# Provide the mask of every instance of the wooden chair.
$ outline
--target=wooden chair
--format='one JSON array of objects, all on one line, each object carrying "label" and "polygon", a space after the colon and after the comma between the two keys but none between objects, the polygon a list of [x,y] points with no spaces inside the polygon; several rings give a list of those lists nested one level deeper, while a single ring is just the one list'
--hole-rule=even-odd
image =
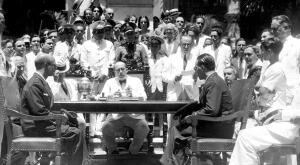
[{"label": "wooden chair", "polygon": [[[32,116],[23,114],[12,108],[6,106],[1,81],[0,82],[0,108],[3,113],[4,111],[4,122],[7,139],[7,165],[11,165],[11,159],[13,150],[14,151],[40,152],[55,152],[56,155],[55,160],[55,165],[61,165],[61,132],[60,128],[61,126],[62,120],[67,120],[66,116],[59,114],[54,114],[46,116]],[[34,121],[41,120],[56,120],[57,123],[56,128],[56,137],[13,137],[12,132],[12,122],[11,117],[16,117],[21,119],[34,120]]]},{"label": "wooden chair", "polygon": [[191,156],[191,165],[197,165],[197,156],[203,152],[222,152],[223,154],[222,164],[227,164],[227,156],[226,152],[232,152],[235,144],[235,139],[207,138],[197,138],[197,132],[196,128],[198,120],[218,122],[231,121],[235,119],[238,121],[241,121],[241,125],[240,129],[244,129],[248,118],[248,112],[250,105],[250,99],[254,88],[254,84],[252,80],[238,80],[233,82],[231,90],[233,102],[234,113],[230,115],[226,116],[219,117],[197,116],[192,118],[192,140],[190,143],[192,153]]}]

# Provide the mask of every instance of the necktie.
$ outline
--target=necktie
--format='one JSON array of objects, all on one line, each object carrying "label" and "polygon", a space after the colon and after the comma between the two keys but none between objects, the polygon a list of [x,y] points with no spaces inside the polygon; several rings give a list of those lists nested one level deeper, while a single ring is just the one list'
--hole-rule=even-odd
[{"label": "necktie", "polygon": [[61,86],[66,95],[69,96],[69,94],[67,86],[64,80],[61,84]]},{"label": "necktie", "polygon": [[91,36],[90,30],[90,26],[88,24],[87,33],[87,40],[90,40]]},{"label": "necktie", "polygon": [[187,63],[187,58],[186,54],[184,54],[183,65],[183,69],[185,70]]},{"label": "necktie", "polygon": [[124,80],[119,80],[120,85],[122,86],[126,84],[126,79]]}]

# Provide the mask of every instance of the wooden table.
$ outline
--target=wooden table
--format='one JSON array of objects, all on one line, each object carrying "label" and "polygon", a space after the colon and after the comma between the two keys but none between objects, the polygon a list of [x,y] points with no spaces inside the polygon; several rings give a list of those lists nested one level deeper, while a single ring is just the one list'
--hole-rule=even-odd
[{"label": "wooden table", "polygon": [[64,102],[60,101],[54,103],[53,109],[58,110],[56,109],[64,108],[70,111],[81,112],[85,113],[96,112],[113,113],[111,112],[117,113],[115,112],[122,113],[174,113],[180,108],[188,103],[189,102],[177,102],[155,101],[88,101],[68,102]]}]

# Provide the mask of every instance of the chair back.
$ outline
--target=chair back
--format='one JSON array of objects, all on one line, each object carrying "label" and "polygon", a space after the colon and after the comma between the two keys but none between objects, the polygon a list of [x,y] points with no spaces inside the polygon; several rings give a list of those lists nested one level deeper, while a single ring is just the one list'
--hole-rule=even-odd
[{"label": "chair back", "polygon": [[246,108],[250,106],[250,104],[251,100],[250,100],[252,92],[253,92],[254,88],[254,83],[252,80],[248,79],[243,79],[241,80],[236,80],[232,82],[231,91],[232,98],[233,110],[236,112],[240,110],[244,110],[249,108]]},{"label": "chair back", "polygon": [[[242,79],[240,80],[236,80],[232,82],[231,91],[233,108],[234,112],[243,111],[249,111],[250,107],[252,93],[254,89],[254,81],[251,79]],[[237,120],[242,122],[241,127],[244,128],[245,128],[246,123],[248,116],[240,116]]]}]

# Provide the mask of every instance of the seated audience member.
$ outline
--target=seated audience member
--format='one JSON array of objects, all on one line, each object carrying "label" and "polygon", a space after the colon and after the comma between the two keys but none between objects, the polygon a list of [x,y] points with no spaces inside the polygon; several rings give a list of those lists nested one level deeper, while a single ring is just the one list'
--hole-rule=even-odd
[{"label": "seated audience member", "polygon": [[[180,115],[179,124],[171,127],[168,133],[168,139],[164,154],[160,161],[165,165],[170,165],[171,161],[176,161],[172,158],[175,156],[170,157],[168,156],[173,155],[174,144],[176,138],[185,139],[181,134],[183,132],[187,133],[191,133],[187,128],[191,126],[191,122],[190,118],[192,114],[193,116],[202,115],[215,117],[219,117],[232,112],[232,100],[230,92],[227,86],[225,81],[215,72],[215,64],[214,60],[212,56],[208,54],[203,54],[199,56],[198,55],[195,69],[199,76],[200,75],[205,74],[206,80],[204,85],[203,83],[200,93],[199,102],[191,104],[185,108],[180,110],[175,113],[174,117],[178,118]],[[233,134],[234,128],[234,122],[218,122],[198,121],[197,130],[197,136],[205,138],[231,138]]]},{"label": "seated audience member", "polygon": [[190,36],[184,36],[181,38],[180,47],[177,53],[172,55],[168,58],[168,62],[166,72],[165,80],[168,84],[167,91],[167,101],[188,100],[194,100],[198,99],[199,94],[197,85],[194,77],[193,76],[195,72],[194,68],[197,57],[199,53],[196,46],[194,47],[192,39]]},{"label": "seated audience member", "polygon": [[225,68],[224,71],[224,79],[228,87],[231,88],[231,85],[233,80],[237,80],[237,72],[236,68],[232,66],[229,66]]},{"label": "seated audience member", "polygon": [[163,95],[167,88],[167,84],[163,81],[165,81],[166,68],[167,60],[168,60],[167,55],[164,51],[161,50],[161,45],[162,45],[164,41],[161,36],[154,35],[150,37],[150,57],[149,55],[150,79],[149,86],[150,90],[148,100],[164,100]]},{"label": "seated audience member", "polygon": [[[115,138],[118,132],[122,131],[125,126],[132,128],[134,131],[134,135],[132,143],[130,144],[129,151],[132,154],[137,154],[141,147],[143,142],[147,135],[149,130],[148,125],[143,114],[109,114],[104,123],[102,129],[103,136],[104,142],[107,148],[109,153],[114,154],[118,154],[117,146],[115,140]],[[146,94],[142,83],[140,79],[129,76],[127,74],[126,64],[122,62],[117,62],[114,67],[116,77],[110,79],[106,82],[102,92],[103,95],[107,97],[142,97],[145,101],[146,97]]]},{"label": "seated audience member", "polygon": [[256,83],[260,78],[262,68],[262,64],[263,65],[261,61],[258,57],[259,52],[259,48],[255,46],[251,45],[249,45],[249,47],[248,45],[244,51],[244,54],[246,63],[246,67],[247,67],[246,71],[244,75],[245,78],[252,78],[256,79]]},{"label": "seated audience member", "polygon": [[284,70],[283,64],[279,60],[279,54],[283,46],[281,42],[275,40],[275,43],[271,43],[269,47],[270,59],[270,66],[266,69],[261,78],[258,102],[260,109],[255,112],[254,115],[260,126],[245,129],[240,131],[230,160],[230,165],[259,165],[259,152],[266,149],[272,145],[291,144],[295,142],[295,139],[298,135],[299,125],[291,122],[296,115],[299,116],[299,107],[287,107],[287,99],[286,95],[287,87],[287,79]]},{"label": "seated audience member", "polygon": [[147,53],[143,45],[138,42],[137,41],[136,37],[137,35],[135,31],[135,24],[128,22],[130,23],[127,23],[123,24],[121,28],[125,35],[125,42],[120,46],[116,48],[116,61],[121,61],[125,63],[128,70],[143,70],[144,66],[148,65],[148,60]]},{"label": "seated audience member", "polygon": [[[25,114],[36,116],[44,116],[49,115],[53,113],[51,109],[54,101],[53,94],[46,80],[49,76],[53,76],[56,69],[55,60],[53,56],[49,55],[38,55],[35,60],[36,71],[26,84],[23,90],[21,98],[21,112]],[[81,134],[79,129],[65,124],[61,126],[62,142],[62,151],[67,153],[68,159],[69,164],[76,165],[82,165],[82,143],[80,139]],[[21,120],[23,131],[25,136],[34,137],[45,137],[49,136],[54,137],[56,136],[56,124],[54,120],[41,121]]]}]

